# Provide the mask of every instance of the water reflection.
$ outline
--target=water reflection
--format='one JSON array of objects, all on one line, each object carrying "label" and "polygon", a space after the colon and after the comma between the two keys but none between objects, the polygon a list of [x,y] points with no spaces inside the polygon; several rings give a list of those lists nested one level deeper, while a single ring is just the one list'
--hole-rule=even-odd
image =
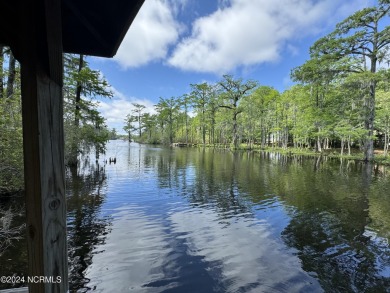
[{"label": "water reflection", "polygon": [[267,221],[248,218],[247,214],[234,216],[222,221],[215,211],[200,207],[172,214],[171,219],[174,233],[178,234],[181,238],[186,239],[187,253],[196,256],[202,256],[203,262],[207,262],[207,273],[216,281],[212,291],[221,292],[322,292],[319,283],[302,270],[298,259],[291,254],[285,247],[271,232],[272,228]]},{"label": "water reflection", "polygon": [[68,212],[67,216],[68,234],[68,250],[69,262],[70,288],[71,292],[85,292],[88,288],[89,279],[85,276],[87,268],[91,265],[96,254],[104,251],[95,248],[105,243],[105,239],[110,230],[111,217],[101,215],[101,207],[105,199],[106,180],[105,167],[98,164],[90,164],[88,159],[78,168],[72,168],[68,169],[67,180],[67,206]]},{"label": "water reflection", "polygon": [[[229,292],[261,290],[266,287],[269,292],[280,292],[284,288],[296,288],[296,292],[307,289],[307,292],[321,291],[317,282],[300,269],[298,264],[294,270],[286,269],[298,260],[287,251],[282,254],[283,246],[281,242],[266,242],[273,239],[268,224],[254,221],[250,203],[240,195],[236,174],[240,161],[238,154],[218,152],[214,154],[202,150],[196,155],[164,149],[147,149],[135,145],[124,155],[126,164],[120,165],[123,159],[118,159],[119,165],[107,167],[107,175],[115,184],[108,186],[106,209],[110,209],[113,220],[111,230],[104,243],[95,247],[93,257],[93,261],[89,266],[84,277],[91,281],[83,289],[90,288],[100,292],[122,292],[126,291],[145,292]],[[266,266],[272,263],[273,256],[268,251],[271,247],[276,249],[274,254],[279,256],[277,261],[287,265],[275,264],[271,275],[262,273]],[[232,253],[246,246],[248,247],[237,254]],[[215,175],[215,179],[208,180],[210,173]],[[218,168],[219,162],[224,162],[223,168]],[[264,239],[264,244],[259,243],[259,239]]]},{"label": "water reflection", "polygon": [[[278,202],[282,203],[286,214],[291,218],[281,234],[288,245],[299,250],[297,254],[302,261],[303,269],[319,279],[324,289],[329,292],[386,292],[390,286],[389,275],[390,267],[388,209],[378,209],[380,205],[389,206],[389,178],[384,177],[386,172],[383,166],[380,174],[377,166],[352,162],[341,162],[337,169],[337,161],[319,157],[314,159],[297,156],[283,156],[279,154],[260,154],[260,160],[253,155],[246,153],[225,153],[219,158],[220,151],[201,151],[201,155],[191,162],[195,168],[192,188],[187,186],[184,193],[189,201],[201,204],[210,203],[219,208],[212,215],[226,211],[239,215],[240,211],[248,217],[247,211],[252,211],[254,202],[261,209],[269,209],[268,202],[276,197],[268,195],[277,194]],[[374,191],[384,183],[382,194]],[[211,235],[218,233],[210,228]],[[208,237],[206,243],[213,244]],[[274,215],[266,215],[268,220]],[[206,222],[208,223],[222,220],[221,219]],[[244,263],[246,257],[240,256]],[[177,157],[181,151],[175,151]],[[271,220],[277,226],[282,225]],[[247,244],[239,247],[251,247]],[[202,248],[199,254],[204,255]],[[199,219],[193,222],[198,223]]]},{"label": "water reflection", "polygon": [[[148,284],[163,279],[170,279],[173,270],[163,271],[162,267],[164,262],[170,261],[173,269],[176,267],[174,263],[173,247],[169,245],[163,225],[156,219],[145,214],[140,207],[134,206],[126,206],[116,210],[113,215],[114,219],[112,232],[108,237],[107,243],[100,248],[106,252],[94,256],[94,263],[88,269],[88,278],[92,280],[89,286],[93,288],[98,292],[124,292],[128,291],[143,292],[150,292]],[[160,284],[159,292],[175,285],[171,282],[165,282],[169,285]]]},{"label": "water reflection", "polygon": [[[67,210],[68,254],[70,281],[70,292],[84,292],[89,290],[88,286],[89,280],[86,276],[87,268],[93,263],[93,259],[96,254],[103,251],[98,249],[99,245],[105,244],[106,235],[110,232],[111,216],[102,215],[102,206],[105,201],[107,184],[107,177],[104,165],[92,164],[90,159],[87,158],[76,168],[67,169],[66,179],[67,191]],[[13,239],[8,248],[2,254],[0,251],[0,276],[27,276],[27,247],[24,228],[20,233],[20,237]],[[24,197],[12,199],[3,208],[11,208],[12,214],[12,223],[11,232],[17,227],[21,226],[25,222],[24,203]],[[27,284],[4,284],[0,284],[0,289],[23,286]],[[4,206],[1,203],[0,208]]]},{"label": "water reflection", "polygon": [[117,157],[117,164],[93,165],[87,161],[77,170],[68,170],[68,220],[71,287],[73,292],[95,291],[100,292],[322,292],[390,292],[390,252],[389,248],[390,228],[390,177],[386,167],[365,165],[354,161],[265,153],[259,154],[199,148],[189,149],[153,147],[116,141],[109,145],[107,157]]},{"label": "water reflection", "polygon": [[[99,246],[105,253],[96,255],[87,275],[96,290],[108,293],[116,288],[120,291],[151,292],[318,292],[385,292],[389,286],[390,269],[388,240],[389,236],[389,180],[385,169],[345,160],[339,161],[321,157],[313,158],[266,153],[260,154],[208,149],[169,149],[131,144],[120,160],[124,163],[108,170],[110,179],[108,199],[109,207],[115,219],[106,244]],[[112,280],[116,272],[122,277],[120,287]]]}]

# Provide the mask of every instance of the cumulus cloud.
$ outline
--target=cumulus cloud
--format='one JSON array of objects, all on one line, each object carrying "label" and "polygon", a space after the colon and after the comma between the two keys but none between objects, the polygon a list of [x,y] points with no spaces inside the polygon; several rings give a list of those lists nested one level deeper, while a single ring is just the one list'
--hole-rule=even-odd
[{"label": "cumulus cloud", "polygon": [[148,113],[155,114],[154,104],[149,100],[145,99],[141,99],[133,97],[128,97],[114,88],[113,87],[114,97],[110,100],[99,101],[98,110],[105,119],[109,128],[114,128],[120,133],[124,133],[123,129],[125,117],[134,110],[133,103],[145,105],[144,113]]},{"label": "cumulus cloud", "polygon": [[328,0],[319,1],[307,0],[219,0],[219,9],[212,14],[199,18],[193,23],[191,36],[181,40],[168,60],[168,64],[181,69],[202,72],[208,72],[220,74],[227,72],[239,66],[248,66],[261,63],[278,61],[282,52],[287,46],[289,41],[319,32],[324,24],[335,17],[340,15],[357,8],[353,3],[358,1]]},{"label": "cumulus cloud", "polygon": [[138,67],[154,60],[165,59],[167,55],[169,47],[177,42],[182,26],[175,19],[175,12],[182,8],[186,2],[185,0],[180,0],[174,6],[171,2],[162,0],[147,0],[141,8],[138,14],[126,35],[119,49],[117,54],[114,58],[123,68]]}]

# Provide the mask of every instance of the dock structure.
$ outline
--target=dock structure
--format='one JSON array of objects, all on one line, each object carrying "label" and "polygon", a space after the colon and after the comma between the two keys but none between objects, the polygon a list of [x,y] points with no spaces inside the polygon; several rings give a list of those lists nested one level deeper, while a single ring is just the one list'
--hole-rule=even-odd
[{"label": "dock structure", "polygon": [[[145,0],[82,0],[2,0],[2,16],[0,20],[0,45],[9,46],[21,66],[23,137],[25,190],[26,198],[27,232],[29,277],[60,277],[60,282],[45,283],[41,282],[28,284],[28,292],[68,292],[68,276],[66,222],[65,174],[64,157],[63,108],[62,88],[63,84],[63,52],[108,57],[114,56],[128,29]],[[12,292],[26,292],[26,288],[18,289]]]}]

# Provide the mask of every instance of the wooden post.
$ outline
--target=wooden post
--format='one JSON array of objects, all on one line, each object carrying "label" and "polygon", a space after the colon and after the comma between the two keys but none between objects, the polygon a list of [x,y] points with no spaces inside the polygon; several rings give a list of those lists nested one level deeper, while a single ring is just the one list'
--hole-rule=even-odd
[{"label": "wooden post", "polygon": [[[24,1],[21,20],[20,54],[22,90],[23,133],[27,222],[27,230],[29,277],[33,277],[34,282],[29,281],[29,292],[68,292],[68,286],[66,219],[66,212],[64,154],[62,81],[63,73],[61,21],[61,0],[40,0],[38,1]],[[40,279],[36,277],[45,277],[48,279]]]}]

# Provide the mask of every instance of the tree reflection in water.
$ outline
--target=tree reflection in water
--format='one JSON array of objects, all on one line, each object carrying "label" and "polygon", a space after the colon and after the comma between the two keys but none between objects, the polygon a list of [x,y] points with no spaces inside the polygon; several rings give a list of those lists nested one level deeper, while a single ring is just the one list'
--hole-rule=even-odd
[{"label": "tree reflection in water", "polygon": [[219,215],[218,223],[232,217],[256,217],[255,210],[269,209],[268,202],[281,203],[289,218],[285,227],[280,223],[275,224],[282,227],[281,234],[282,238],[287,245],[295,249],[297,256],[301,259],[303,269],[320,281],[321,285],[326,292],[388,292],[386,288],[390,288],[390,253],[388,244],[390,223],[388,210],[390,184],[384,168],[367,164],[319,157],[313,158],[268,153],[256,154],[241,152],[232,153],[228,151],[198,149],[198,155],[189,155],[187,150],[177,150],[169,155],[169,160],[161,157],[158,166],[161,188],[176,188],[197,208],[214,209]]},{"label": "tree reflection in water", "polygon": [[[369,200],[373,192],[371,191],[372,173],[373,168],[371,164],[355,164],[353,172],[361,172],[361,181],[354,181],[359,178],[348,171],[343,170],[343,162],[341,162],[339,176],[342,175],[340,182],[315,180],[322,176],[318,173],[324,172],[328,173],[328,177],[334,179],[337,174],[329,175],[330,170],[318,168],[310,180],[314,185],[312,197],[317,199],[325,196],[325,205],[320,204],[314,209],[298,205],[297,209],[290,213],[291,220],[282,233],[282,237],[288,245],[297,249],[297,254],[302,261],[304,271],[313,273],[320,281],[321,285],[326,292],[388,292],[386,288],[390,288],[390,275],[382,270],[390,265],[390,259],[388,243],[388,239],[379,236],[368,227],[376,219],[370,218],[370,207]],[[318,184],[324,184],[327,182],[327,192]],[[294,195],[289,194],[286,198],[291,199]],[[339,189],[344,189],[342,193]],[[351,167],[348,163],[347,168]]]},{"label": "tree reflection in water", "polygon": [[106,183],[107,178],[105,172],[105,167],[93,164],[86,160],[79,169],[73,168],[69,168],[67,176],[67,199],[68,219],[68,250],[69,262],[70,288],[71,292],[84,292],[89,290],[88,285],[89,281],[85,276],[87,268],[92,264],[92,260],[94,255],[101,252],[96,248],[105,243],[106,235],[110,232],[111,218],[102,215],[101,210],[102,205],[105,201]]}]

